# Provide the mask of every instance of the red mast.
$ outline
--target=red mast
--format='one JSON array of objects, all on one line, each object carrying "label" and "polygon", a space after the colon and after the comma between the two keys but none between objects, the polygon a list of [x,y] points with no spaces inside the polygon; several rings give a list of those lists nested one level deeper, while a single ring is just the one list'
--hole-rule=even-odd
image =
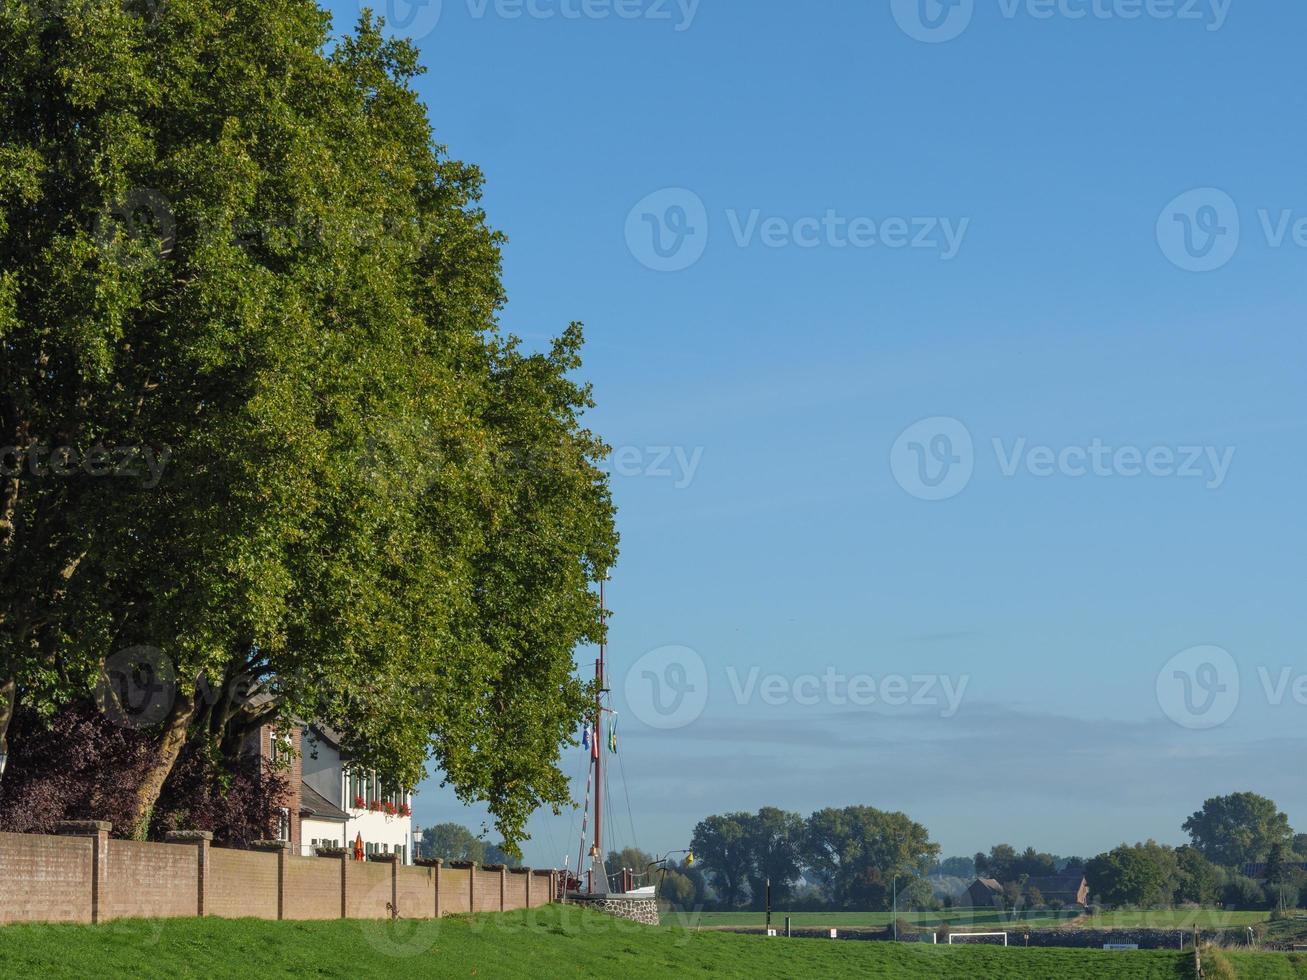
[{"label": "red mast", "polygon": [[602,869],[602,760],[603,756],[602,725],[602,699],[605,689],[606,621],[606,612],[604,590],[604,582],[601,578],[600,585],[601,625],[605,628],[605,634],[600,637],[599,658],[596,665],[597,690],[596,694],[594,767],[595,773],[595,819],[593,855]]}]

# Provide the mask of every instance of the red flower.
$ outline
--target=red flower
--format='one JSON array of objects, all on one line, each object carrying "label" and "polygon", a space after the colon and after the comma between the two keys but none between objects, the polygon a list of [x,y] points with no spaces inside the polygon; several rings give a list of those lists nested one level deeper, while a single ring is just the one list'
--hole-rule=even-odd
[{"label": "red flower", "polygon": [[362,796],[356,796],[354,799],[354,807],[358,809],[362,809],[365,807],[366,803]]}]

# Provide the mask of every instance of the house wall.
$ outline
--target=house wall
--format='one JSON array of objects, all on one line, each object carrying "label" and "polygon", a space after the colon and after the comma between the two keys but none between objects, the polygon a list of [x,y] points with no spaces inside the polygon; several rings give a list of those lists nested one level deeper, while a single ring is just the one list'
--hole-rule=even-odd
[{"label": "house wall", "polygon": [[302,775],[303,781],[332,803],[343,808],[342,764],[339,751],[324,739],[314,739],[311,732],[306,729],[301,738]]},{"label": "house wall", "polygon": [[411,863],[413,856],[409,847],[412,823],[412,817],[388,816],[383,813],[361,810],[350,806],[345,808],[350,817],[347,827],[348,841],[347,846],[352,847],[357,835],[361,835],[364,842],[382,846],[383,852],[394,852],[397,847],[405,847],[406,863]]},{"label": "house wall", "polygon": [[342,821],[334,821],[320,820],[306,817],[301,820],[302,843],[298,851],[299,855],[309,857],[314,856],[312,840],[327,841],[337,841],[336,846],[343,848],[352,845],[352,837],[346,837],[346,823]]},{"label": "house wall", "polygon": [[106,829],[88,831],[83,827],[65,836],[0,834],[0,922],[101,922],[124,917],[163,918],[203,914],[222,917],[275,919],[390,918],[392,902],[401,918],[412,919],[434,918],[438,902],[441,915],[467,913],[471,894],[475,893],[477,911],[498,911],[502,905],[507,910],[527,908],[526,879],[531,876],[531,908],[552,900],[556,872],[501,872],[470,868],[405,867],[395,862],[358,862],[336,858],[301,858],[285,852],[247,851],[212,847],[207,839],[183,843],[160,843],[110,840]]}]

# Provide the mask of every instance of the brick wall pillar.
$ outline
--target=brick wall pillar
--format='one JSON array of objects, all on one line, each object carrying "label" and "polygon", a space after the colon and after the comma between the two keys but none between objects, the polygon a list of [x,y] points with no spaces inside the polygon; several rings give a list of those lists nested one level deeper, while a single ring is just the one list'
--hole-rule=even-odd
[{"label": "brick wall pillar", "polygon": [[250,844],[251,850],[274,853],[277,855],[277,920],[285,919],[286,870],[292,842],[288,840],[277,840],[275,841],[255,841]]},{"label": "brick wall pillar", "polygon": [[441,880],[443,863],[440,859],[436,859],[434,867],[435,884],[434,907],[434,913],[437,920],[441,917],[442,913],[441,900]]},{"label": "brick wall pillar", "polygon": [[171,831],[166,834],[166,842],[177,844],[194,843],[197,849],[197,916],[202,917],[206,915],[209,905],[208,890],[211,879],[210,868],[210,851],[213,834],[207,831]]},{"label": "brick wall pillar", "polygon": [[348,850],[341,855],[341,906],[340,917],[343,919],[347,918],[348,902],[348,872],[349,864],[351,859]]},{"label": "brick wall pillar", "polygon": [[92,851],[92,865],[90,907],[90,922],[95,923],[102,921],[102,905],[105,901],[108,866],[108,837],[113,825],[109,821],[70,821],[60,822],[57,826],[57,833],[62,836],[84,837],[90,839]]}]

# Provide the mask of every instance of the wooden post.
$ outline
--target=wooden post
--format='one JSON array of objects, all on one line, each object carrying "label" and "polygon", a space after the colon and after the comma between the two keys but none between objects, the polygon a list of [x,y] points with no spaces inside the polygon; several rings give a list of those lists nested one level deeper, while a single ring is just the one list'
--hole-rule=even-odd
[{"label": "wooden post", "polygon": [[[171,831],[166,833],[165,840],[170,843],[179,844],[194,843],[197,847],[197,916],[203,917],[207,914],[210,873],[210,851],[213,834],[207,831]],[[281,888],[279,875],[279,894]]]},{"label": "wooden post", "polygon": [[85,837],[91,841],[92,853],[92,866],[90,908],[90,918],[93,925],[102,921],[102,907],[106,897],[106,888],[108,868],[108,836],[112,828],[110,821],[65,821],[57,825],[57,834],[64,836]]},{"label": "wooden post", "polygon": [[525,905],[528,910],[531,908],[531,884],[534,873],[529,867],[525,871]]},{"label": "wooden post", "polygon": [[470,862],[468,867],[469,881],[469,914],[474,914],[476,911],[475,899],[476,891],[476,881],[477,867],[476,862]]},{"label": "wooden post", "polygon": [[500,909],[501,913],[506,911],[506,886],[508,870],[506,866],[500,866]]}]

